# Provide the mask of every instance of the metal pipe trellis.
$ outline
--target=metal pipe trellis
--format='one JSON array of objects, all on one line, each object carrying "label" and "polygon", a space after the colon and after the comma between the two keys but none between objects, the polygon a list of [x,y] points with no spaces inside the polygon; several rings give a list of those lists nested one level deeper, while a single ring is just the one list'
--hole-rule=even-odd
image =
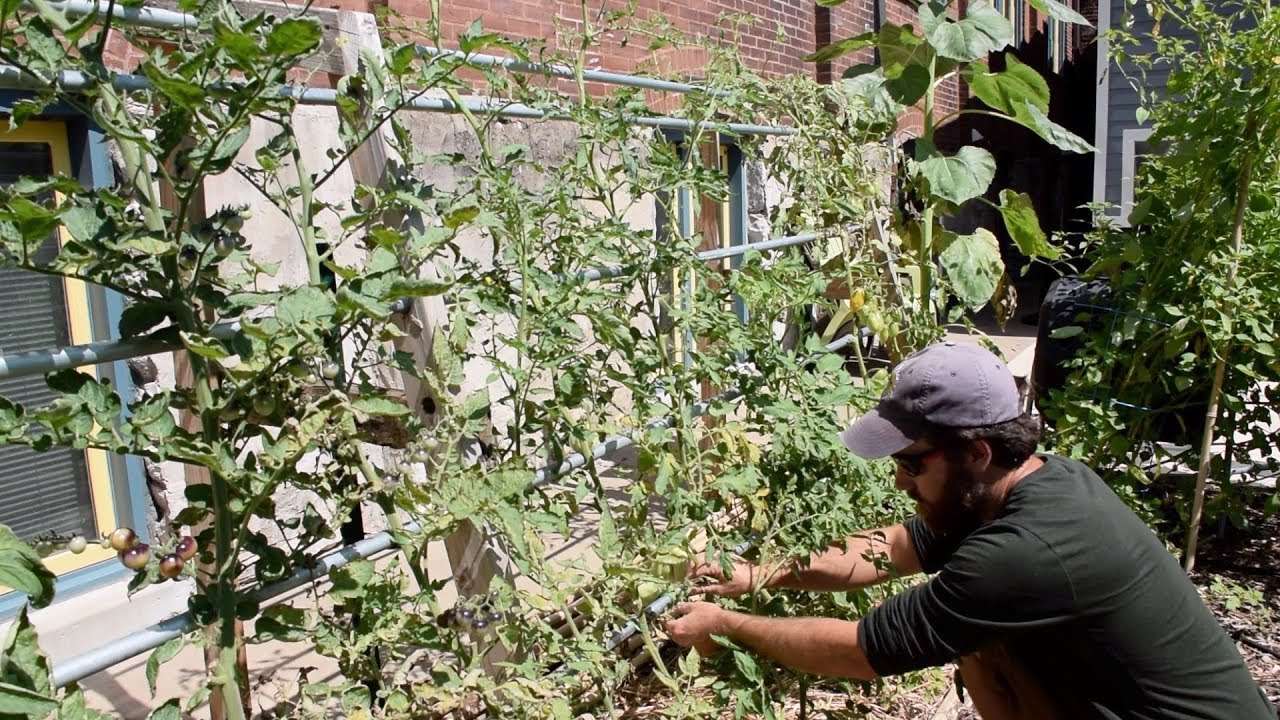
[{"label": "metal pipe trellis", "polygon": [[[53,685],[59,687],[75,682],[127,659],[157,647],[167,641],[180,636],[195,627],[195,619],[190,611],[150,626],[140,631],[101,646],[63,662],[55,664],[52,670]],[[254,599],[263,602],[312,582],[358,559],[364,559],[394,547],[394,542],[389,532],[382,532],[319,558],[314,567],[296,569],[289,578],[260,588],[251,594]],[[415,522],[406,522],[403,532],[414,532],[420,528]]]},{"label": "metal pipe trellis", "polygon": [[[199,28],[199,20],[196,16],[176,11],[145,6],[131,7],[94,0],[65,0],[46,3],[53,9],[79,18],[87,15],[104,16],[108,14],[130,25],[160,29],[184,30]],[[417,50],[420,55],[455,58],[475,66],[498,67],[515,72],[546,75],[564,78],[576,78],[575,70],[567,66],[550,63],[534,63],[518,59],[479,53],[467,53],[417,44]],[[585,69],[582,74],[587,81],[661,91],[680,93],[704,93],[719,97],[728,95],[725,91],[695,85],[621,73]]]},{"label": "metal pipe trellis", "polygon": [[[454,58],[471,65],[490,67],[498,67],[515,72],[552,76],[567,79],[577,78],[575,68],[549,63],[532,63],[514,58],[436,48],[419,44],[416,50],[422,55]],[[723,90],[641,76],[597,70],[583,70],[582,78],[587,81],[659,91],[682,93],[703,93],[716,97],[726,97],[729,93]]]},{"label": "metal pipe trellis", "polygon": [[[152,338],[134,338],[120,341],[103,341],[48,351],[37,351],[0,357],[0,380],[50,372],[62,369],[112,362],[176,349],[182,346],[178,341],[169,342]],[[808,243],[822,236],[818,233],[803,234],[702,252],[696,256],[701,260],[709,261],[745,254],[750,251],[775,249]],[[573,279],[585,282],[613,278],[624,273],[632,267],[619,265],[590,269],[577,273]],[[212,334],[216,339],[229,340],[240,328],[239,322],[214,325]],[[390,305],[391,314],[407,312],[411,305],[411,300],[403,298]]]},{"label": "metal pipe trellis", "polygon": [[[542,120],[553,120],[562,118],[559,114],[517,103],[494,102],[478,98],[463,98],[460,103],[441,97],[416,97],[402,104],[401,109],[412,111],[455,113],[466,110],[472,113],[519,119]],[[627,116],[623,120],[631,124],[661,129],[682,131],[705,130],[744,135],[769,135],[782,136],[796,134],[796,129],[779,126],[726,122],[721,123],[665,117]],[[52,82],[30,75],[12,65],[0,65],[0,88],[13,89],[45,89],[52,86],[74,91],[90,89],[97,82],[78,70],[58,70]],[[280,86],[276,92],[281,97],[293,99],[303,105],[337,106],[338,93],[332,89]],[[117,73],[111,73],[111,83],[114,88],[128,92],[139,92],[153,89],[152,82],[143,76]]]},{"label": "metal pipe trellis", "polygon": [[[50,353],[32,353],[0,358],[0,378],[21,376],[84,365],[105,363],[172,349],[173,345],[150,337],[69,347]],[[56,665],[51,672],[55,686],[65,686],[177,637],[195,626],[190,611]],[[53,9],[77,16],[110,14],[128,24],[161,29],[191,29],[199,26],[197,17],[159,8],[107,5],[96,0],[67,0],[48,3]],[[324,576],[358,558],[366,558],[394,546],[390,533],[384,532],[322,557],[315,567],[298,569],[287,579],[254,591],[253,597],[263,602]],[[554,113],[520,104],[467,99],[460,104],[443,98],[418,98],[407,103],[404,109],[435,112],[469,111],[524,119],[555,119]],[[670,130],[708,129],[738,134],[793,135],[795,128],[739,123],[712,123],[665,117],[632,116],[624,119],[631,124]],[[530,63],[512,58],[463,53],[419,46],[420,54],[458,58],[472,65],[496,66],[516,72],[545,74],[560,77],[576,77],[573,70],[559,65]],[[76,70],[59,70],[52,82],[26,74],[14,66],[0,65],[0,87],[42,89],[51,86],[77,91],[91,87],[95,81]],[[702,92],[720,97],[724,91],[636,76],[591,70],[582,74],[589,81],[681,93]],[[698,254],[701,260],[721,259],[755,251],[809,243],[820,235],[809,233]],[[308,105],[337,105],[337,94],[334,90],[281,86],[278,94]],[[544,468],[535,473],[534,487],[587,463],[587,459],[578,453],[556,468]],[[110,83],[121,91],[146,91],[153,87],[144,76],[112,73]],[[631,437],[616,436],[595,447],[591,459],[600,458],[635,442]],[[734,388],[693,406],[692,417],[704,415],[714,401],[734,400],[743,393]],[[585,281],[615,277],[627,269],[623,266],[589,269],[576,276]],[[640,628],[634,618],[610,638],[609,648],[616,648]],[[240,330],[238,322],[214,326],[213,335],[225,340]],[[668,593],[644,608],[646,613],[659,614],[673,601]],[[669,417],[647,424],[646,428],[672,425],[676,419]],[[833,351],[852,340],[850,335],[826,346]],[[402,313],[409,304],[402,299],[391,310]],[[404,530],[414,532],[417,524],[410,522]]]},{"label": "metal pipe trellis", "polygon": [[[55,666],[53,670],[54,684],[60,686],[74,682],[129,658],[150,650],[187,631],[195,624],[189,612],[161,622],[132,635],[110,642]],[[394,544],[389,532],[382,532],[324,557],[312,568],[297,569],[289,579],[261,588],[253,596],[261,602],[297,588],[310,581],[324,576],[358,558],[365,558],[389,548]],[[545,485],[564,473],[586,464],[587,460],[582,454],[576,454],[560,466],[539,470],[531,487]],[[597,445],[592,454],[592,459],[599,459],[634,442],[633,437],[615,436]],[[694,406],[691,417],[700,417],[715,400],[731,400],[741,396],[741,391],[734,389],[720,394]],[[645,612],[660,614],[672,601],[672,596],[665,594],[646,607]],[[847,335],[826,345],[824,350],[831,352],[841,349],[853,340],[854,335]],[[633,619],[618,632],[627,634],[609,647],[615,648],[633,634],[634,630],[627,633],[627,628],[637,624]],[[668,416],[648,424],[645,428],[669,426],[675,418]],[[419,527],[413,522],[407,522],[404,532],[414,532]],[[806,358],[802,363],[809,363],[814,358]]]}]

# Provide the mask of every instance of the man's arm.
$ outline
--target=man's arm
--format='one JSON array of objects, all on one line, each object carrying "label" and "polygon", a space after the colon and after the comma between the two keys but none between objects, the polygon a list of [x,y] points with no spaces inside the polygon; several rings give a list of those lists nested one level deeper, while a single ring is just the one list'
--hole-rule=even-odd
[{"label": "man's arm", "polygon": [[676,610],[677,618],[666,623],[667,632],[678,644],[698,647],[705,655],[717,649],[710,635],[722,635],[733,641],[794,670],[816,675],[863,680],[872,680],[878,678],[858,640],[858,622],[824,618],[776,618],[755,616],[726,610],[709,602],[680,603]]},{"label": "man's arm", "polygon": [[842,547],[838,545],[813,554],[806,565],[794,559],[764,568],[742,561],[734,563],[733,578],[726,578],[718,565],[703,563],[693,568],[691,575],[711,577],[714,581],[702,587],[704,593],[733,597],[749,592],[756,587],[766,587],[821,591],[842,591],[859,589],[894,576],[906,576],[921,572],[921,564],[909,533],[902,524],[861,532],[847,538]]},{"label": "man's arm", "polygon": [[907,576],[921,572],[921,564],[909,534],[903,524],[862,532],[846,538],[845,547],[832,547],[812,555],[807,567],[796,561],[789,562],[767,579],[766,586],[805,590],[828,591],[856,590],[896,576]]}]

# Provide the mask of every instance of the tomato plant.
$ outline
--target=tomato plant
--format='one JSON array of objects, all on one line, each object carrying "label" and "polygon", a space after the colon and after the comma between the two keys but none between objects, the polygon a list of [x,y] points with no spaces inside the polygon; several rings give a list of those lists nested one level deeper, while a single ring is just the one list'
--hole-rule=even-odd
[{"label": "tomato plant", "polygon": [[[941,217],[984,192],[994,170],[990,156],[970,147],[948,156],[931,146],[933,92],[943,78],[965,72],[984,102],[1065,147],[1077,142],[1044,118],[1048,89],[1024,67],[986,74],[980,58],[1008,42],[1012,28],[975,2],[964,19],[948,19],[943,6],[921,6],[923,37],[902,25],[861,40],[902,61],[825,88],[801,76],[765,80],[748,71],[728,43],[698,41],[708,55],[706,91],[684,94],[674,115],[687,121],[677,137],[645,128],[646,100],[638,88],[589,93],[583,73],[593,44],[614,33],[659,47],[693,41],[624,13],[588,13],[560,48],[502,38],[476,23],[456,41],[464,55],[488,49],[571,68],[569,92],[452,54],[421,53],[415,40],[447,44],[435,26],[405,28],[336,85],[338,138],[317,166],[294,122],[299,93],[280,91],[291,67],[322,50],[323,29],[307,16],[243,15],[227,3],[183,2],[195,25],[188,33],[110,27],[147,56],[136,77],[68,90],[51,81],[64,68],[106,79],[101,51],[109,27],[38,2],[4,5],[0,54],[40,89],[12,108],[18,126],[56,100],[89,114],[118,147],[125,193],[89,190],[68,177],[26,178],[0,191],[0,262],[101,285],[129,299],[118,334],[167,342],[186,351],[192,381],[127,403],[109,383],[72,370],[47,375],[58,401],[31,409],[0,398],[0,438],[34,447],[88,447],[204,467],[211,481],[186,487],[187,506],[151,546],[123,527],[105,539],[137,573],[130,588],[193,574],[192,614],[210,632],[189,634],[155,651],[156,666],[188,642],[205,644],[211,663],[204,691],[160,705],[159,718],[217,697],[229,718],[242,718],[244,674],[234,660],[245,642],[305,640],[340,664],[341,681],[308,684],[295,714],[400,717],[485,711],[505,717],[570,717],[576,692],[608,695],[631,668],[614,633],[631,626],[626,642],[653,644],[636,598],[684,590],[681,571],[698,542],[717,552],[749,543],[763,553],[802,556],[856,528],[882,525],[904,513],[883,471],[849,457],[836,439],[844,417],[872,402],[882,377],[851,378],[845,360],[798,320],[838,280],[857,290],[860,317],[900,354],[939,336],[936,260],[947,270],[946,289],[974,308],[990,299],[1000,272],[989,233],[959,236],[941,226]],[[376,507],[405,556],[404,565],[357,560],[335,570],[323,603],[263,607],[244,577],[266,586],[311,563],[336,530],[315,511],[283,518],[274,500],[283,489],[313,493],[336,518]],[[796,250],[746,254],[732,272],[697,255],[726,232],[713,221],[732,199],[719,157],[726,137],[745,162],[760,160],[787,197],[768,217],[777,232],[821,231],[829,263]],[[498,577],[483,594],[444,605],[447,581],[427,575],[426,548],[471,527],[530,583]],[[727,704],[771,715],[789,684],[758,668],[699,684],[688,659],[673,671],[653,652],[658,676],[700,713]],[[233,172],[294,228],[304,273],[249,251],[258,219],[239,206],[203,212],[204,182]],[[923,143],[904,171],[926,204],[922,218],[888,220],[876,157],[900,112],[921,102],[927,119]],[[406,108],[427,95],[448,99],[461,117],[459,152],[424,153]],[[591,459],[598,443],[621,438],[637,447],[636,471],[622,490],[610,487]],[[548,561],[547,540],[570,538],[584,513],[597,524],[592,561]],[[371,144],[393,159],[380,181],[358,178],[348,196],[335,199],[330,187]],[[866,609],[868,593],[811,601],[782,594],[749,598],[758,610],[789,612],[814,601],[834,612]],[[1026,199],[1011,195],[1000,206],[1021,247],[1047,253]],[[531,129],[524,133],[467,99],[477,76],[488,94],[527,109]],[[46,680],[20,693],[36,710],[83,702],[74,689],[59,698]],[[44,603],[47,577],[16,547],[26,574],[10,582]],[[734,134],[724,118],[796,129],[782,140]],[[530,138],[570,127],[574,140],[560,157],[534,151]],[[374,450],[365,431],[373,421],[395,423],[409,441]],[[882,270],[888,255],[916,268],[910,293]],[[390,376],[422,388],[421,409],[407,407],[387,385]],[[38,260],[32,250],[57,228],[69,237],[56,259]],[[438,317],[423,316],[424,299],[448,295]],[[22,622],[15,641],[32,653],[33,636]],[[630,219],[656,207],[657,228]],[[755,667],[749,656],[737,653],[719,662]],[[252,617],[256,634],[242,639],[236,627]],[[977,27],[988,41],[955,44]],[[453,182],[427,181],[444,168]],[[412,342],[430,362],[414,362]]]},{"label": "tomato plant", "polygon": [[[1275,204],[1280,146],[1275,110],[1280,98],[1273,58],[1280,21],[1267,3],[1243,2],[1221,8],[1173,0],[1148,5],[1156,26],[1148,37],[1121,23],[1112,34],[1116,71],[1126,70],[1142,96],[1138,117],[1150,127],[1152,153],[1143,157],[1135,181],[1135,202],[1125,228],[1102,219],[1088,249],[1089,277],[1104,279],[1112,290],[1108,307],[1087,310],[1058,332],[1079,334],[1087,341],[1074,362],[1074,379],[1045,403],[1045,414],[1058,425],[1054,440],[1058,450],[1110,470],[1115,487],[1172,536],[1192,536],[1199,521],[1193,499],[1175,488],[1172,503],[1161,503],[1165,490],[1151,485],[1160,465],[1200,466],[1221,485],[1205,508],[1209,516],[1244,523],[1240,508],[1253,492],[1232,482],[1233,464],[1274,464],[1271,431],[1276,391],[1270,381],[1278,370],[1273,292],[1280,286],[1277,236],[1280,220]],[[1216,416],[1208,436],[1223,445],[1210,456],[1204,453],[1206,414]],[[1144,82],[1148,71],[1169,71],[1166,88]],[[1280,506],[1274,498],[1266,506],[1272,510]]]}]

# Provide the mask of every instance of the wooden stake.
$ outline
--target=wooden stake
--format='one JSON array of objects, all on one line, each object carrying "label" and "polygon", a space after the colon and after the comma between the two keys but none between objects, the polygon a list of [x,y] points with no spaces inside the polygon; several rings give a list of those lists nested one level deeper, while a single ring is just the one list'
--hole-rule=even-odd
[{"label": "wooden stake", "polygon": [[[510,573],[503,571],[483,531],[469,522],[464,522],[444,541],[459,598],[485,592],[493,578],[501,575],[510,578]],[[417,299],[410,310],[396,321],[405,334],[393,342],[396,350],[412,354],[416,367],[425,368],[435,366],[431,351],[434,334],[443,331],[442,323],[447,314],[442,300],[439,296]],[[374,15],[341,10],[338,15],[338,25],[341,35],[351,41],[342,47],[343,73],[357,76],[362,72],[359,51],[362,46],[381,53],[381,43]],[[352,173],[357,183],[378,187],[386,185],[388,163],[396,154],[388,139],[390,128],[385,126],[365,141],[351,156]],[[435,418],[426,408],[433,407],[436,401],[418,379],[406,374],[401,377],[407,403],[430,428]],[[484,660],[485,669],[492,674],[497,671],[497,663],[507,659],[503,647],[496,643]],[[398,222],[407,224],[414,218],[398,218]]]},{"label": "wooden stake", "polygon": [[[1211,388],[1200,449],[1199,462],[1183,562],[1185,571],[1190,573],[1194,568],[1199,529],[1203,512],[1206,484],[1211,457],[1211,449],[1219,408],[1219,404],[1230,348],[1229,344],[1224,346],[1217,363]],[[1243,225],[1253,161],[1251,153],[1244,158],[1238,184],[1232,234],[1232,258],[1224,285],[1226,289],[1232,288],[1237,272],[1240,252],[1243,244]],[[1256,136],[1256,120],[1250,119],[1246,126],[1244,137],[1248,139]],[[1225,313],[1229,322],[1232,318],[1230,308],[1226,308]],[[1229,466],[1232,458],[1225,459]]]}]

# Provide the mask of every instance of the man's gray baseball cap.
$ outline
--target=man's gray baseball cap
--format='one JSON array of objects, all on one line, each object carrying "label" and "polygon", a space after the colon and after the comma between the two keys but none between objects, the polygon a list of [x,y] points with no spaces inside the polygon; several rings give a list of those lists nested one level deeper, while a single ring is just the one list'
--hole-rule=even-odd
[{"label": "man's gray baseball cap", "polygon": [[846,447],[859,456],[870,459],[884,457],[901,451],[919,439],[929,425],[960,428],[985,426],[1013,420],[1022,414],[1020,398],[1014,378],[1005,363],[986,349],[970,343],[943,342],[932,345],[906,358],[895,368],[890,386],[875,408],[856,420],[840,436]]}]

